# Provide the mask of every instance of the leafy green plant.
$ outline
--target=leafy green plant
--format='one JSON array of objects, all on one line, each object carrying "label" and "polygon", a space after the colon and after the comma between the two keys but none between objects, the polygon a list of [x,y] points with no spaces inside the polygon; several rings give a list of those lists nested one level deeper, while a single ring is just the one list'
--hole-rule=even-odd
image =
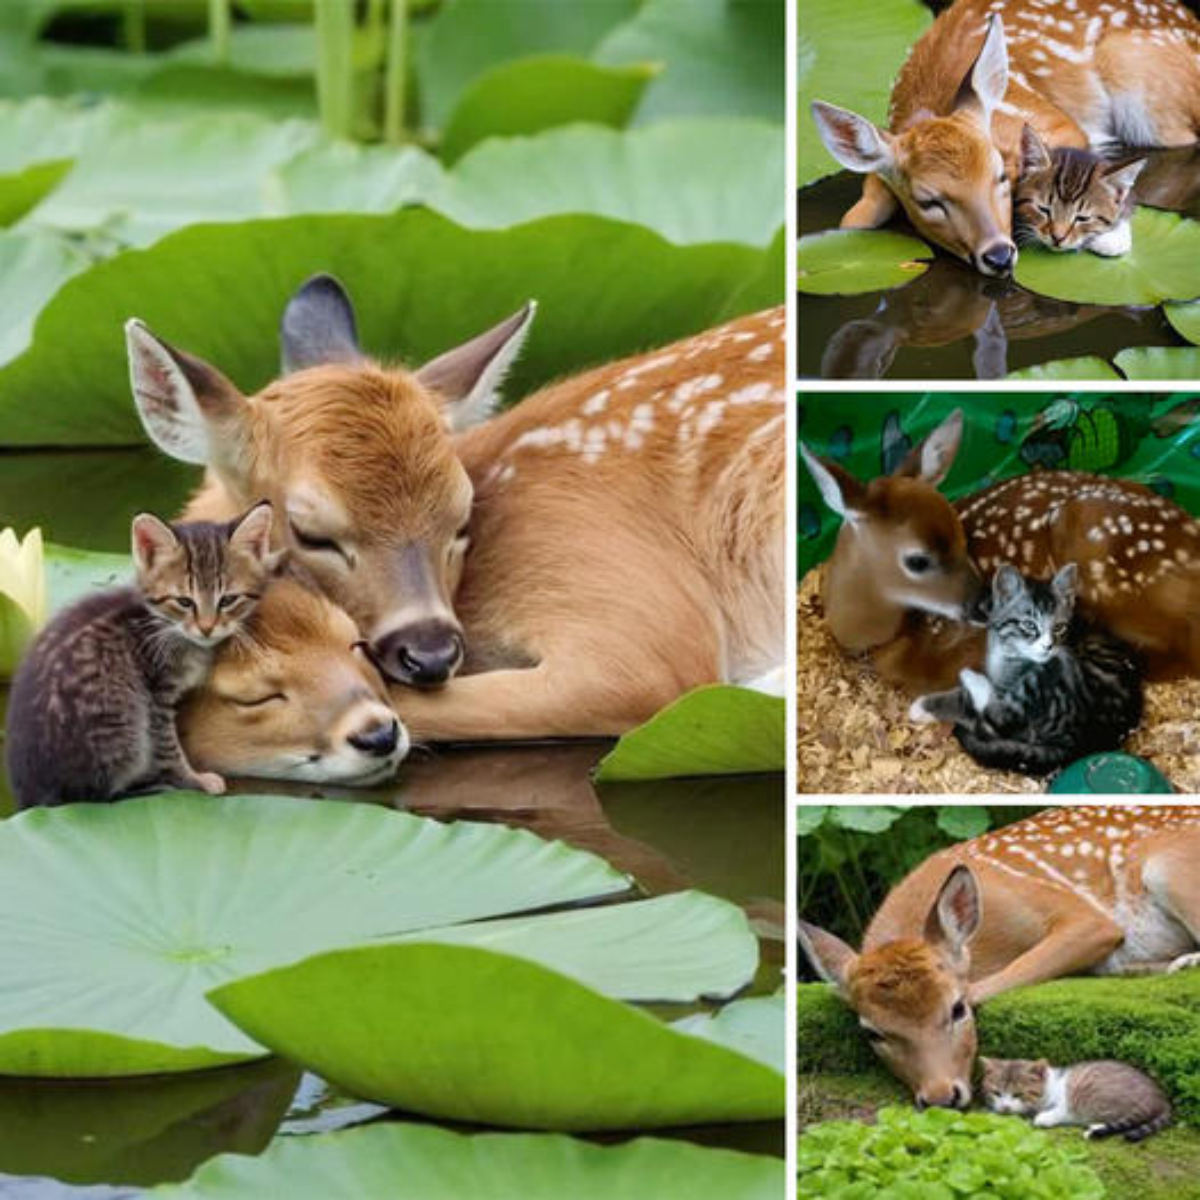
[{"label": "leafy green plant", "polygon": [[882,1109],[874,1126],[846,1120],[810,1126],[801,1139],[798,1151],[799,1194],[818,1200],[1061,1200],[1104,1200],[1106,1190],[1078,1147],[1057,1142],[1020,1119],[934,1109],[921,1113],[907,1108],[891,1107]]},{"label": "leafy green plant", "polygon": [[801,237],[798,247],[798,289],[802,292],[822,295],[867,292],[900,286],[924,273],[933,254],[931,248],[918,239],[889,231],[834,230]]},{"label": "leafy green plant", "polygon": [[783,1160],[691,1145],[686,1142],[642,1138],[616,1146],[601,1146],[553,1134],[462,1134],[414,1124],[389,1124],[312,1137],[280,1139],[259,1157],[227,1154],[206,1163],[189,1182],[153,1189],[164,1200],[240,1200],[252,1196],[287,1196],[291,1200],[328,1200],[332,1197],[387,1197],[391,1200],[461,1200],[519,1196],[526,1200],[663,1200],[685,1196],[692,1200],[779,1200],[786,1184]]}]

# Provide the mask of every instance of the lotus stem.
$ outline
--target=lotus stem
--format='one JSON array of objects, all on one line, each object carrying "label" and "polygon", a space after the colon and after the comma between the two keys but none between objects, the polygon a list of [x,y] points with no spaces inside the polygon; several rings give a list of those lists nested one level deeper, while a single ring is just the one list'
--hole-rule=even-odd
[{"label": "lotus stem", "polygon": [[232,17],[231,12],[231,0],[209,0],[209,28],[214,60],[219,64],[226,64],[229,60]]},{"label": "lotus stem", "polygon": [[353,52],[355,28],[353,5],[345,0],[314,0],[315,23],[317,36],[317,93],[322,125],[327,133],[333,137],[350,138],[353,132],[354,98]]},{"label": "lotus stem", "polygon": [[403,142],[405,134],[408,37],[408,0],[392,0],[386,61],[384,137],[387,142],[394,145]]},{"label": "lotus stem", "polygon": [[136,54],[144,54],[147,48],[145,0],[126,0],[122,13],[122,41],[127,51]]}]

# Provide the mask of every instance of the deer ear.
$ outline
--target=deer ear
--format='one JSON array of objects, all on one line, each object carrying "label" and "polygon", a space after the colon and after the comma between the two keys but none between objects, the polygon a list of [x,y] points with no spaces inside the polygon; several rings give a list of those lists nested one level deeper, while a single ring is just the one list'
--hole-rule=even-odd
[{"label": "deer ear", "polygon": [[132,318],[125,326],[131,383],[138,414],[149,437],[165,454],[184,462],[200,465],[230,465],[241,448],[240,427],[248,412],[248,401],[224,375],[200,359],[172,347],[154,335],[141,321]]},{"label": "deer ear", "polygon": [[956,409],[910,452],[892,474],[898,476],[909,476],[922,479],[935,487],[939,486],[949,473],[961,444],[963,429],[963,414],[961,409]]},{"label": "deer ear", "polygon": [[832,156],[844,167],[858,173],[887,173],[894,164],[893,137],[867,119],[851,111],[820,101],[814,101],[811,106],[811,113],[822,141]]},{"label": "deer ear", "polygon": [[1051,165],[1051,157],[1045,144],[1033,128],[1027,123],[1022,126],[1021,145],[1021,175],[1025,176],[1048,169]]},{"label": "deer ear", "polygon": [[522,347],[537,309],[536,301],[530,300],[522,309],[484,333],[428,362],[415,375],[422,384],[441,395],[448,403],[452,428],[459,432],[484,421],[493,413],[497,399],[497,390]]},{"label": "deer ear", "polygon": [[998,14],[993,13],[988,19],[988,28],[978,56],[960,86],[955,102],[955,111],[971,112],[985,128],[989,128],[993,112],[1003,99],[1008,86],[1008,56],[1003,24]]},{"label": "deer ear", "polygon": [[858,955],[844,942],[834,935],[802,920],[798,920],[798,936],[801,948],[813,968],[821,979],[837,986],[844,996],[847,991],[847,979],[858,959]]},{"label": "deer ear", "polygon": [[832,461],[819,458],[800,442],[801,456],[823,499],[830,509],[847,521],[853,521],[861,517],[866,501],[866,487],[850,473]]},{"label": "deer ear", "polygon": [[968,944],[978,929],[982,914],[982,902],[974,875],[967,866],[960,864],[954,868],[943,885],[928,915],[924,939],[946,951],[952,960],[965,967]]},{"label": "deer ear", "polygon": [[288,302],[281,321],[282,369],[286,373],[332,362],[357,362],[363,357],[359,344],[355,314],[350,299],[339,281],[329,274],[319,274],[308,279]]},{"label": "deer ear", "polygon": [[152,568],[156,559],[162,554],[175,549],[178,545],[178,540],[172,528],[155,515],[148,513],[140,513],[133,518],[131,529],[133,558],[139,570],[145,571]]}]

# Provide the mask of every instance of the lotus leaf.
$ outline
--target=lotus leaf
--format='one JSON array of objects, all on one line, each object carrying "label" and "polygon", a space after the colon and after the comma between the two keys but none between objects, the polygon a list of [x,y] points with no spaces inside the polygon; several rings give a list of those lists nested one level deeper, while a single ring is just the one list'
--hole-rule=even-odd
[{"label": "lotus leaf", "polygon": [[832,230],[802,237],[798,246],[798,288],[801,292],[824,295],[860,293],[895,287],[911,281],[927,269],[933,252],[925,243],[917,239],[888,231]]},{"label": "lotus leaf", "polygon": [[1007,378],[1011,380],[1062,382],[1089,380],[1101,380],[1108,381],[1120,379],[1120,375],[1106,360],[1093,356],[1056,360],[1010,372]]}]

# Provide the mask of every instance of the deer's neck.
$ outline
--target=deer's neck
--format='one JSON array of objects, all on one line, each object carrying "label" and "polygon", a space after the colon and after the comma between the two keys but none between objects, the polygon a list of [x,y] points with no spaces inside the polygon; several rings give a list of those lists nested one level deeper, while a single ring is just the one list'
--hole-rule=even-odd
[{"label": "deer's neck", "polygon": [[833,636],[840,646],[849,653],[859,653],[887,643],[899,634],[904,618],[904,610],[883,596],[872,580],[872,571],[851,525],[842,526],[835,549],[826,570],[822,592],[823,608]]}]

